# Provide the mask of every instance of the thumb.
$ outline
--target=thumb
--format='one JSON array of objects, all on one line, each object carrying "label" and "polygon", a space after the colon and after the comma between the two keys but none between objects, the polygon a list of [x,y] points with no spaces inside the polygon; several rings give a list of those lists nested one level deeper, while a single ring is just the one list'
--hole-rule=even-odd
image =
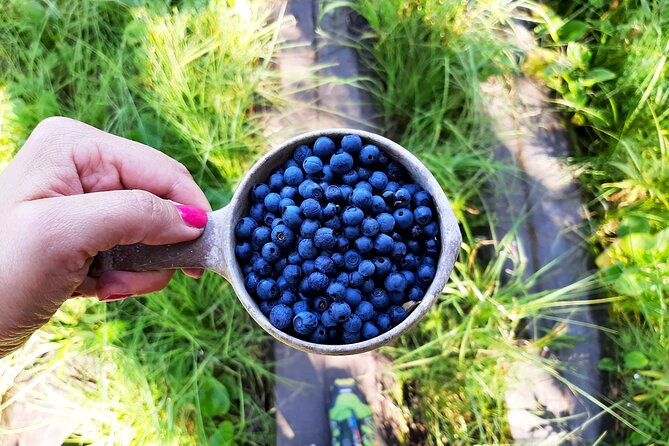
[{"label": "thumb", "polygon": [[31,202],[48,208],[50,234],[58,237],[58,244],[65,244],[67,249],[83,252],[89,257],[118,245],[125,245],[137,243],[156,245],[175,243],[191,240],[200,236],[207,221],[207,215],[205,211],[196,207],[183,205],[162,199],[152,193],[141,190],[118,190],[50,198]]}]

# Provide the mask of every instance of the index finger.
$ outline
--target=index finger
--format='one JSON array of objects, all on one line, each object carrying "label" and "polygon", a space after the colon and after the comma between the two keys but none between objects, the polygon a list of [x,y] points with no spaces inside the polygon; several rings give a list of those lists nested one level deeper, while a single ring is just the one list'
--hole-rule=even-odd
[{"label": "index finger", "polygon": [[[49,178],[60,178],[63,185],[43,184],[31,190],[51,191],[56,195],[72,195],[78,193],[84,193],[128,189],[141,189],[163,198],[183,204],[193,205],[205,210],[212,210],[209,202],[186,168],[180,163],[160,151],[143,144],[110,134],[78,121],[66,118],[57,117],[45,120],[37,127],[26,144],[27,155],[40,158],[46,157],[48,161],[57,158],[69,158],[72,163],[62,162],[41,163],[44,165],[53,165],[55,170]],[[80,190],[72,190],[72,185],[67,183],[68,175],[77,177],[80,183]],[[53,180],[32,175],[30,180],[45,182]],[[33,199],[46,198],[50,195],[29,197]]]}]

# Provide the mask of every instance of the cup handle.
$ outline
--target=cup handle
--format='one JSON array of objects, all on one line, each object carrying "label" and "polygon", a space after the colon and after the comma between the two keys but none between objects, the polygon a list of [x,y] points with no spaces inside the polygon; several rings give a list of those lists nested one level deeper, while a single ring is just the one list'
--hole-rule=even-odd
[{"label": "cup handle", "polygon": [[217,223],[214,218],[216,213],[209,213],[209,221],[202,235],[194,240],[175,244],[161,245],[146,245],[142,244],[120,245],[97,254],[94,258],[87,274],[92,277],[100,277],[104,272],[113,271],[122,271],[139,272],[186,268],[205,268],[209,267],[207,260],[214,236]]}]

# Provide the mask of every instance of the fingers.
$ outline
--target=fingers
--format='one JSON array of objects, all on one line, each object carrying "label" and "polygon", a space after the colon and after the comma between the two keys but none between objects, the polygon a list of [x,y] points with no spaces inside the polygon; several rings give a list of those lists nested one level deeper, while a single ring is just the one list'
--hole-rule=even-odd
[{"label": "fingers", "polygon": [[34,214],[33,218],[42,219],[42,231],[38,235],[43,246],[54,246],[64,254],[76,252],[84,255],[80,258],[91,258],[99,252],[116,246],[138,243],[153,245],[171,244],[194,239],[200,236],[207,221],[207,215],[203,210],[193,207],[178,205],[142,190],[123,190],[50,198],[30,202],[25,204]]},{"label": "fingers", "polygon": [[[179,203],[193,205],[205,210],[212,210],[207,199],[184,166],[168,156],[148,146],[107,133],[77,121],[65,118],[55,117],[43,121],[34,131],[25,146],[25,153],[20,154],[23,159],[24,170],[34,168],[37,158],[44,165],[43,169],[54,169],[48,175],[62,177],[61,190],[51,190],[52,184],[31,189],[42,191],[45,195],[28,197],[34,199],[63,195],[126,189],[141,189],[156,195]],[[79,183],[76,187],[67,181],[68,176],[77,178]]]},{"label": "fingers", "polygon": [[175,271],[167,270],[162,271],[144,272],[124,272],[116,271],[103,274],[97,281],[95,295],[102,301],[111,301],[123,299],[130,296],[149,294],[161,290],[168,284]]}]

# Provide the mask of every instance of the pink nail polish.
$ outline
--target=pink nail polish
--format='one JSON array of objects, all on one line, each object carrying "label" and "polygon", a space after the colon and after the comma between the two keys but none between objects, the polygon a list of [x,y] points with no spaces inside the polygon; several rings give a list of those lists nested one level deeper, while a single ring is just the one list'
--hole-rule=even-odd
[{"label": "pink nail polish", "polygon": [[121,300],[126,298],[132,296],[132,294],[112,294],[99,299],[100,301],[104,302],[108,302]]},{"label": "pink nail polish", "polygon": [[181,205],[177,205],[176,207],[181,217],[186,224],[192,227],[197,228],[203,228],[207,225],[208,217],[206,211],[203,210],[194,206]]}]

